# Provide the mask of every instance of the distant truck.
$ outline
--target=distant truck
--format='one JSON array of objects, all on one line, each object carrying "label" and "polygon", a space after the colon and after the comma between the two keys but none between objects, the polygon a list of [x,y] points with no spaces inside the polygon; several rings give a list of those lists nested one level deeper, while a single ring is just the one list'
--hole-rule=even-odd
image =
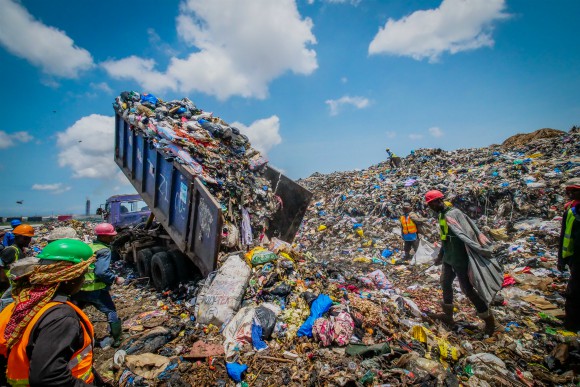
[{"label": "distant truck", "polygon": [[[149,277],[158,290],[174,287],[181,281],[196,275],[206,276],[216,269],[218,254],[222,243],[223,225],[222,209],[220,204],[188,165],[180,163],[157,147],[116,112],[115,121],[115,161],[139,194],[139,199],[125,195],[110,198],[106,207],[108,219],[119,227],[128,221],[129,214],[135,214],[131,221],[139,225],[119,233],[114,247],[126,261],[135,263],[141,277]],[[291,243],[299,228],[312,196],[310,192],[275,169],[266,166],[265,176],[284,204],[274,215],[269,224],[268,235]],[[140,223],[148,210],[153,215],[144,223]],[[121,208],[126,203],[130,204],[126,213],[122,213]]]},{"label": "distant truck", "polygon": [[97,214],[103,216],[103,220],[113,225],[118,229],[136,226],[145,223],[151,213],[147,204],[142,199],[140,195],[136,194],[125,194],[121,195],[116,195],[109,197],[106,201],[104,208],[97,209]]}]

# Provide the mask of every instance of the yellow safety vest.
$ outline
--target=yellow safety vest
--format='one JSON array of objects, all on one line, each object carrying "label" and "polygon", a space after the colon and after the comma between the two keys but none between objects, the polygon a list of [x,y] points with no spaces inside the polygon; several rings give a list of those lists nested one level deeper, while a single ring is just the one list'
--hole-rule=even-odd
[{"label": "yellow safety vest", "polygon": [[[100,281],[98,281],[94,272],[95,268],[95,264],[91,264],[88,269],[87,273],[86,273],[83,285],[80,291],[93,291],[100,290],[106,288],[106,284]],[[99,242],[96,242],[89,245],[93,251],[94,254],[101,249],[108,248],[106,245]]]},{"label": "yellow safety vest", "polygon": [[443,214],[439,214],[439,221],[440,229],[439,231],[441,240],[444,241],[447,239],[448,231],[448,226],[445,218]]},{"label": "yellow safety vest", "polygon": [[408,215],[406,216],[402,216],[401,215],[400,220],[402,227],[403,239],[406,241],[412,241],[416,240],[417,236],[417,228],[415,224]]},{"label": "yellow safety vest", "polygon": [[11,286],[13,283],[13,282],[10,277],[11,272],[10,270],[10,266],[19,260],[21,251],[17,246],[13,245],[6,247],[6,249],[13,248],[11,249],[15,249],[16,253],[15,255],[15,259],[8,267],[4,269],[5,274],[9,281]]},{"label": "yellow safety vest", "polygon": [[570,208],[567,213],[565,228],[563,241],[562,248],[562,258],[568,258],[574,254],[574,242],[572,238],[572,230],[573,224],[577,214],[575,208]]}]

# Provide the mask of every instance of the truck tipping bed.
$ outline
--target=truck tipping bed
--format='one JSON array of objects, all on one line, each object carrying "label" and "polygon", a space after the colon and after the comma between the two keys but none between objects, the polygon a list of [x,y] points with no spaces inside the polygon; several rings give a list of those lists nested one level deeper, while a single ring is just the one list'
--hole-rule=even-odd
[{"label": "truck tipping bed", "polygon": [[[203,183],[186,165],[178,163],[173,157],[154,147],[150,140],[136,130],[117,113],[115,119],[115,161],[149,207],[158,222],[161,223],[180,250],[191,259],[205,277],[215,269],[221,242],[222,226],[222,211],[220,205]],[[270,182],[275,194],[280,196],[284,205],[271,219],[267,234],[288,242],[292,242],[309,204],[312,194],[307,190],[278,171],[268,166],[265,175]]]}]

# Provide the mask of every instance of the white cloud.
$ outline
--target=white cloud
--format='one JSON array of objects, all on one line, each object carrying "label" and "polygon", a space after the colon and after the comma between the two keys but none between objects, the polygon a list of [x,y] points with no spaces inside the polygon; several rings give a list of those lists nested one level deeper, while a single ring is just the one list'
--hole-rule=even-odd
[{"label": "white cloud", "polygon": [[106,82],[95,83],[91,82],[89,86],[93,89],[96,90],[101,91],[107,94],[111,94],[114,92]]},{"label": "white cloud", "polygon": [[113,159],[114,151],[114,129],[115,121],[114,117],[92,114],[92,115],[81,118],[63,132],[57,133],[57,146],[59,149],[58,159],[60,167],[70,167],[73,172],[73,177],[78,178],[88,177],[86,178],[115,179],[119,170]]},{"label": "white cloud", "polygon": [[342,82],[340,83],[346,84],[348,82],[348,78],[346,77],[341,77],[340,81]]},{"label": "white cloud", "polygon": [[73,187],[67,186],[63,186],[63,184],[61,183],[55,183],[53,184],[35,184],[32,186],[32,190],[45,191],[46,191],[53,194],[58,194],[63,193],[70,190]]},{"label": "white cloud", "polygon": [[397,135],[397,133],[393,131],[387,131],[386,134],[388,138],[392,138],[391,139],[396,137]]},{"label": "white cloud", "polygon": [[336,100],[328,100],[324,102],[329,105],[330,111],[330,115],[333,116],[339,114],[341,107],[345,105],[352,105],[358,109],[362,109],[368,106],[370,101],[366,98],[362,97],[356,97],[344,96]]},{"label": "white cloud", "polygon": [[310,18],[301,18],[294,1],[255,0],[250,2],[241,2],[237,0],[184,0],[180,6],[180,12],[177,18],[177,34],[192,51],[184,58],[172,57],[165,71],[157,70],[155,60],[133,56],[126,58],[104,62],[103,66],[112,78],[135,80],[145,89],[157,92],[169,90],[189,93],[194,91],[207,93],[223,100],[235,95],[262,99],[267,96],[269,83],[286,72],[307,75],[317,69],[316,52],[309,47],[317,42],[312,32],[313,24]]},{"label": "white cloud", "polygon": [[442,53],[447,52],[454,54],[458,52],[493,46],[494,42],[492,37],[493,23],[510,16],[504,12],[505,6],[505,0],[443,0],[439,8],[427,10],[419,10],[399,20],[389,18],[383,28],[379,28],[379,31],[372,41],[369,46],[369,54],[389,54],[401,56],[409,56],[417,60],[428,58],[430,62],[436,62]]},{"label": "white cloud", "polygon": [[230,125],[239,129],[241,133],[245,134],[249,139],[253,147],[261,152],[267,153],[271,148],[281,143],[282,139],[279,133],[280,123],[279,117],[275,115],[268,118],[257,120],[248,126],[238,122],[231,123]]},{"label": "white cloud", "polygon": [[14,55],[23,58],[32,64],[39,67],[47,74],[65,78],[76,78],[80,71],[90,69],[93,65],[92,55],[86,50],[75,45],[73,40],[62,31],[44,24],[37,20],[20,4],[12,0],[0,0],[0,44],[8,51]]},{"label": "white cloud", "polygon": [[442,130],[438,127],[432,127],[428,129],[429,134],[434,137],[442,137],[444,134]]},{"label": "white cloud", "polygon": [[25,131],[21,131],[12,133],[8,133],[0,130],[0,149],[5,149],[14,146],[18,143],[26,143],[31,141],[35,138],[29,134],[29,133]]},{"label": "white cloud", "polygon": [[420,134],[409,134],[408,138],[409,137],[412,140],[419,140],[424,138],[424,135]]}]

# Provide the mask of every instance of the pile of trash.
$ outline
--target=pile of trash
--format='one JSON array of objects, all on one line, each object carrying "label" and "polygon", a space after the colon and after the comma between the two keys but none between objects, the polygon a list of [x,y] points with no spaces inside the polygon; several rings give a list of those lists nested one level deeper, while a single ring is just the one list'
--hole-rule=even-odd
[{"label": "pile of trash", "polygon": [[[100,374],[122,386],[240,385],[245,386],[297,385],[360,386],[441,385],[494,386],[571,385],[580,382],[580,345],[578,333],[566,331],[562,326],[563,292],[569,275],[556,270],[557,243],[564,201],[562,182],[580,175],[579,133],[571,132],[556,138],[541,138],[509,150],[497,146],[451,151],[421,148],[402,160],[402,167],[392,171],[385,162],[364,170],[312,175],[300,182],[314,193],[314,198],[293,245],[267,236],[247,251],[221,254],[218,270],[200,282],[180,284],[176,289],[158,293],[121,261],[115,267],[128,281],[112,290],[120,317],[124,320],[124,339],[120,348],[96,348],[95,363]],[[440,310],[441,293],[439,285],[440,268],[431,264],[437,249],[437,224],[423,202],[423,194],[430,189],[441,189],[449,202],[471,216],[496,244],[496,255],[504,270],[504,284],[490,305],[502,330],[487,338],[472,306],[455,283],[456,325],[453,329],[429,318],[427,312]],[[422,229],[422,240],[411,264],[401,264],[402,242],[398,220],[403,202],[410,202],[415,210],[432,221]],[[106,321],[97,311],[89,310],[99,337],[106,336]]]},{"label": "pile of trash", "polygon": [[164,101],[151,94],[140,94],[134,91],[124,91],[116,98],[113,106],[117,113],[130,124],[130,129],[141,132],[150,143],[184,166],[192,175],[200,178],[220,204],[224,213],[229,214],[240,224],[242,215],[237,209],[242,204],[250,215],[253,230],[260,230],[277,210],[281,202],[274,193],[269,180],[263,176],[268,163],[267,157],[252,147],[247,136],[212,113],[201,110],[188,97],[180,100]]}]

